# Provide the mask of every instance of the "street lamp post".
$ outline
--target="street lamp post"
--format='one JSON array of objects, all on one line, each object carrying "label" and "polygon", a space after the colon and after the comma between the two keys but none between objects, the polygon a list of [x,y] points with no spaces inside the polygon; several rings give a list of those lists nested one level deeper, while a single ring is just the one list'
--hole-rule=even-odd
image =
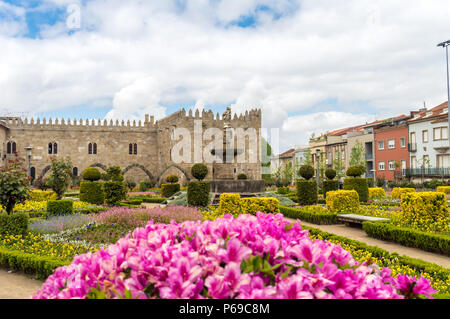
[{"label": "street lamp post", "polygon": [[[436,46],[441,46],[446,49],[446,54],[447,72],[447,90],[448,100],[447,111],[449,106],[450,108],[450,91],[449,72],[448,51],[448,47],[450,44],[450,40],[447,40],[447,41],[440,43]],[[448,131],[449,133],[446,135],[450,134],[450,116],[450,112],[448,112]],[[450,137],[449,139],[449,144],[450,142]]]},{"label": "street lamp post", "polygon": [[317,187],[319,187],[319,176],[320,172],[319,169],[320,153],[320,149],[316,149],[316,160],[317,170],[316,177],[317,183]]},{"label": "street lamp post", "polygon": [[27,151],[28,165],[28,176],[31,176],[31,163],[32,149],[34,149],[30,146],[29,146],[24,149]]}]

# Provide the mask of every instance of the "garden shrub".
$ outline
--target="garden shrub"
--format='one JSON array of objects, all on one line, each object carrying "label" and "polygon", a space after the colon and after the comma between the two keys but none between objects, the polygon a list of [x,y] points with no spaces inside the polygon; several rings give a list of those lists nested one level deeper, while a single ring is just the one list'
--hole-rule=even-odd
[{"label": "garden shrub", "polygon": [[298,203],[301,205],[311,205],[317,203],[318,194],[317,191],[317,184],[315,180],[306,180],[298,179],[296,183]]},{"label": "garden shrub", "polygon": [[448,212],[447,201],[444,193],[440,192],[406,192],[401,197],[401,201],[402,215],[401,222],[412,226],[416,228],[424,225],[436,223],[443,219],[448,218]]},{"label": "garden shrub", "polygon": [[450,186],[438,186],[436,189],[437,192],[442,192],[446,194],[450,194]]},{"label": "garden shrub", "polygon": [[268,198],[256,197],[249,198],[245,198],[241,199],[240,203],[241,209],[240,213],[246,214],[250,214],[254,215],[258,212],[275,214],[280,212],[279,207],[279,202],[276,198],[266,197]]},{"label": "garden shrub", "polygon": [[53,191],[47,191],[37,190],[33,190],[31,193],[31,201],[44,201],[53,200],[57,198],[57,196],[55,192]]},{"label": "garden shrub", "polygon": [[264,193],[259,195],[259,197],[270,197],[275,198],[279,201],[280,205],[287,206],[295,206],[297,201],[297,197],[296,193],[291,193],[287,195],[281,195],[274,192],[266,192]]},{"label": "garden shrub", "polygon": [[289,192],[289,187],[278,187],[277,192],[279,194],[289,194],[290,190]]},{"label": "garden shrub", "polygon": [[348,213],[353,212],[358,210],[360,206],[359,197],[358,193],[354,190],[340,190],[336,191],[332,191],[328,192],[326,199],[326,204],[329,211],[333,213]]},{"label": "garden shrub", "polygon": [[180,191],[180,184],[162,184],[161,187],[161,195],[166,198],[168,198],[172,196],[176,193]]},{"label": "garden shrub", "polygon": [[297,208],[288,207],[284,206],[280,206],[280,213],[286,217],[295,219],[299,219],[303,221],[321,225],[327,225],[338,224],[337,215],[336,213],[332,213],[325,209],[321,207],[317,206],[317,208],[313,209],[305,207]]},{"label": "garden shrub", "polygon": [[327,192],[331,191],[335,191],[339,189],[339,181],[337,180],[324,180],[323,183],[323,193],[325,198],[327,193]]},{"label": "garden shrub", "polygon": [[391,197],[394,199],[400,199],[402,194],[409,192],[413,192],[417,191],[413,188],[406,188],[394,187],[391,193]]},{"label": "garden shrub", "polygon": [[29,215],[25,213],[14,213],[9,215],[4,213],[0,213],[0,234],[21,235],[25,236],[28,231]]},{"label": "garden shrub", "polygon": [[242,173],[240,173],[239,175],[238,173],[237,179],[240,180],[247,180],[248,178],[246,174]]},{"label": "garden shrub", "polygon": [[168,175],[166,178],[166,182],[169,183],[176,183],[180,180],[179,179],[177,175]]},{"label": "garden shrub", "polygon": [[381,199],[385,197],[385,193],[384,189],[380,187],[375,187],[377,188],[369,188],[369,199]]},{"label": "garden shrub", "polygon": [[162,203],[166,201],[166,199],[164,198],[144,198],[142,201],[142,202],[147,203]]},{"label": "garden shrub", "polygon": [[108,205],[114,205],[126,198],[126,191],[124,183],[119,181],[107,181],[103,183],[103,188],[105,200]]},{"label": "garden shrub", "polygon": [[365,170],[366,169],[362,166],[350,166],[346,171],[346,175],[352,177],[359,177],[364,174]]},{"label": "garden shrub", "polygon": [[370,188],[374,188],[374,183],[375,185],[374,178],[372,177],[367,177],[366,180],[367,178],[368,187]]},{"label": "garden shrub", "polygon": [[206,177],[208,173],[208,169],[206,165],[201,163],[197,163],[192,166],[191,171],[192,176],[198,180],[202,180]]},{"label": "garden shrub", "polygon": [[395,226],[388,222],[363,222],[363,229],[370,237],[395,242],[405,246],[417,248],[427,251],[442,254],[450,257],[450,236],[425,232],[410,228]]},{"label": "garden shrub", "polygon": [[328,180],[333,180],[336,176],[336,170],[330,168],[325,170],[325,176],[326,176]]},{"label": "garden shrub", "polygon": [[368,201],[369,197],[369,194],[367,180],[364,178],[352,177],[354,178],[348,178],[344,179],[343,189],[346,190],[355,190],[358,192],[359,198],[360,201],[364,202]]},{"label": "garden shrub", "polygon": [[232,193],[224,193],[220,195],[220,200],[219,209],[222,215],[229,214],[235,216],[239,215],[241,201],[240,194]]},{"label": "garden shrub", "polygon": [[49,216],[69,215],[73,214],[73,201],[69,199],[65,200],[49,200],[47,203],[47,212],[48,216]]},{"label": "garden shrub", "polygon": [[101,176],[101,174],[99,170],[97,168],[93,167],[89,167],[85,169],[82,174],[82,178],[87,181],[96,181],[100,180]]},{"label": "garden shrub", "polygon": [[302,177],[306,180],[307,180],[311,179],[314,175],[314,169],[312,166],[308,165],[302,165],[299,169],[298,174]]},{"label": "garden shrub", "polygon": [[192,181],[188,183],[187,196],[187,201],[189,205],[194,206],[200,206],[204,207],[208,206],[210,197],[209,195],[210,191],[210,183],[206,181]]},{"label": "garden shrub", "polygon": [[131,180],[126,180],[126,182],[125,182],[127,187],[129,190],[133,190],[137,185],[135,181]]},{"label": "garden shrub", "polygon": [[94,181],[95,182],[88,181],[84,181],[86,182],[81,182],[80,187],[80,200],[92,204],[100,205],[104,203],[105,197],[104,199],[103,184],[102,182]]}]

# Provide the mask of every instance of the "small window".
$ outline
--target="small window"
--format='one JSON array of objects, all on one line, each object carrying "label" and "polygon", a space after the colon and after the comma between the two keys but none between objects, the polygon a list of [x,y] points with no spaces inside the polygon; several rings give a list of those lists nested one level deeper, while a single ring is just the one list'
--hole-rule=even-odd
[{"label": "small window", "polygon": [[16,142],[12,142],[12,152],[14,155],[17,151],[16,146]]},{"label": "small window", "polygon": [[54,144],[50,143],[48,145],[48,154],[53,154],[53,145]]},{"label": "small window", "polygon": [[390,149],[394,149],[395,147],[395,141],[396,140],[392,139],[388,141],[388,148]]},{"label": "small window", "polygon": [[31,167],[30,171],[30,175],[33,181],[35,179],[36,175],[36,171],[35,167]]},{"label": "small window", "polygon": [[405,148],[406,146],[406,139],[404,138],[400,138],[400,143],[402,148]]},{"label": "small window", "polygon": [[134,155],[137,155],[137,145],[135,142],[134,147]]},{"label": "small window", "polygon": [[384,150],[384,141],[379,141],[378,144],[378,149],[380,150]]},{"label": "small window", "polygon": [[92,143],[89,143],[88,148],[88,154],[92,154]]},{"label": "small window", "polygon": [[11,154],[12,152],[12,146],[11,142],[8,142],[7,145],[7,154]]},{"label": "small window", "polygon": [[57,143],[54,143],[53,146],[53,154],[57,154],[58,152],[58,148]]},{"label": "small window", "polygon": [[97,144],[95,143],[93,143],[93,154],[97,154]]},{"label": "small window", "polygon": [[379,169],[380,171],[384,171],[385,169],[385,162],[380,162],[378,163],[379,165]]},{"label": "small window", "polygon": [[388,165],[389,170],[395,170],[395,166],[394,161],[390,161],[389,160]]},{"label": "small window", "polygon": [[78,176],[78,169],[79,168],[75,167],[73,169],[73,176],[76,177]]},{"label": "small window", "polygon": [[129,154],[132,155],[133,153],[133,144],[130,143],[129,146]]},{"label": "small window", "polygon": [[428,130],[423,130],[422,133],[422,141],[423,143],[427,143],[428,141]]}]

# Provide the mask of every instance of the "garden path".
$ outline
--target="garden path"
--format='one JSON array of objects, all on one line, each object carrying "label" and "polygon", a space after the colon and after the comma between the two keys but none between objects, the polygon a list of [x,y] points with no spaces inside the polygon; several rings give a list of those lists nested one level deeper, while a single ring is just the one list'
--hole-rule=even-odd
[{"label": "garden path", "polygon": [[43,282],[38,280],[33,279],[31,276],[26,275],[22,273],[10,273],[4,269],[0,269],[0,299],[28,299],[33,294],[42,286]]},{"label": "garden path", "polygon": [[[310,227],[320,229],[320,230],[340,236],[346,237],[350,239],[366,243],[371,246],[376,246],[385,250],[391,253],[397,253],[400,255],[404,255],[439,265],[446,268],[450,268],[450,258],[443,255],[428,252],[415,248],[407,247],[391,242],[372,238],[367,235],[362,229],[354,227],[345,226],[344,224],[330,225],[318,225],[302,221],[301,224]],[[286,218],[291,221],[295,221],[294,219]]]}]

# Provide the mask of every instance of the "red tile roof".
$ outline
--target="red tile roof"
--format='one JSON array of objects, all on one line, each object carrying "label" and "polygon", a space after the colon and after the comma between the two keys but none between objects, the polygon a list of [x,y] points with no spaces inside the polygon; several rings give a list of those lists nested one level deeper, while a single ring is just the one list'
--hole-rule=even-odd
[{"label": "red tile roof", "polygon": [[[445,102],[435,107],[425,111],[415,111],[411,112],[412,117],[408,122],[416,121],[435,117],[445,114],[447,114],[443,112],[447,107],[447,111],[448,113],[448,102]],[[428,115],[427,115],[430,111],[431,113],[432,114]]]}]

